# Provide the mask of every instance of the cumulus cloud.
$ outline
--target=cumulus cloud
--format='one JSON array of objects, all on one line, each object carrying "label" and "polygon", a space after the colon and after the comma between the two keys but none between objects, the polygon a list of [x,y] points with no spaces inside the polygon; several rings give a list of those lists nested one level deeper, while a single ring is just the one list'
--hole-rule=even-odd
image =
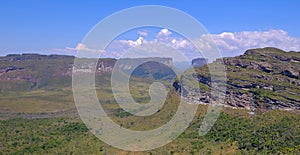
[{"label": "cumulus cloud", "polygon": [[172,32],[167,29],[161,29],[156,36],[156,41],[169,43],[169,41],[170,43],[172,39],[171,34],[172,36]]},{"label": "cumulus cloud", "polygon": [[139,31],[138,33],[139,35],[144,37],[148,36],[148,32],[146,31]]},{"label": "cumulus cloud", "polygon": [[234,56],[242,54],[248,49],[266,47],[274,47],[282,49],[286,51],[300,51],[300,39],[298,38],[293,37],[289,36],[287,32],[283,30],[271,30],[267,31],[253,31],[231,32],[224,32],[220,34],[212,34],[211,36],[215,42],[222,52],[224,56]]},{"label": "cumulus cloud", "polygon": [[147,42],[143,37],[139,37],[138,39],[134,41],[132,40],[121,40],[118,42],[122,43],[126,45],[127,44],[131,47],[135,47],[140,45],[146,42]]},{"label": "cumulus cloud", "polygon": [[171,32],[167,29],[161,29],[161,30],[157,35],[158,37],[163,36],[168,36],[172,34],[172,32]]},{"label": "cumulus cloud", "polygon": [[105,51],[106,50],[94,49],[88,48],[85,44],[81,43],[79,43],[75,48],[73,47],[68,47],[61,49],[57,48],[53,49],[54,51],[63,52],[71,52],[82,51],[93,52],[97,52],[104,53]]},{"label": "cumulus cloud", "polygon": [[[295,37],[290,36],[286,31],[282,30],[269,30],[267,31],[253,31],[231,32],[225,32],[218,34],[210,34],[204,35],[198,38],[192,38],[197,45],[203,52],[207,52],[211,49],[214,49],[216,45],[220,50],[221,56],[228,57],[240,55],[244,53],[247,49],[267,47],[274,47],[282,49],[286,51],[300,51],[300,39]],[[192,58],[200,55],[195,55],[197,51],[191,42],[183,38],[175,37],[171,34],[173,33],[167,29],[161,29],[155,36],[157,37],[151,40],[146,40],[148,32],[144,31],[139,31],[140,37],[135,40],[114,40],[105,50],[99,50],[91,49],[87,47],[83,44],[78,44],[75,48],[67,47],[64,49],[55,49],[61,51],[70,52],[80,50],[90,51],[97,52],[102,52],[107,57],[115,57],[119,58],[128,50],[132,48],[136,48],[143,52],[152,52],[156,51],[157,56],[161,56],[157,52],[158,50],[162,50],[162,47],[169,47],[166,49],[170,50],[173,49],[177,51],[180,51]],[[142,48],[146,48],[148,50],[141,50]],[[157,49],[153,48],[157,47]],[[164,46],[160,45],[163,44]]]},{"label": "cumulus cloud", "polygon": [[156,34],[154,38],[150,40],[146,40],[143,36],[141,36],[135,40],[115,40],[112,42],[110,44],[106,49],[106,51],[110,51],[105,54],[105,57],[108,57],[113,56],[118,58],[123,57],[158,57],[156,56],[163,57],[171,57],[175,60],[179,60],[181,59],[179,49],[184,49],[190,43],[186,40],[181,38],[176,38],[172,36],[172,32],[167,29],[162,29]]},{"label": "cumulus cloud", "polygon": [[189,46],[191,46],[191,44],[188,40],[180,38],[179,39],[173,38],[171,41],[170,45],[174,48],[176,49],[185,48]]}]

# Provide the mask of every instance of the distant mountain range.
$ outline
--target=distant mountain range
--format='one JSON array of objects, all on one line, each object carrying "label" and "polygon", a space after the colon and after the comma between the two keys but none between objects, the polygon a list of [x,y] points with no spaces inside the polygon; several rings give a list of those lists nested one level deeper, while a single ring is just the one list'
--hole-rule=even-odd
[{"label": "distant mountain range", "polygon": [[[263,48],[261,49],[255,49],[247,50],[244,55],[230,58],[223,58],[223,60],[217,60],[212,63],[219,63],[223,61],[226,68],[227,78],[226,105],[239,108],[247,108],[253,110],[283,109],[290,110],[300,110],[300,52],[287,52],[274,48]],[[85,66],[73,66],[75,57],[71,56],[57,55],[22,54],[23,55],[14,54],[0,57],[0,88],[1,92],[10,91],[20,91],[36,89],[51,89],[67,87],[71,87],[71,79],[73,67],[77,67],[79,72],[89,72],[89,68]],[[175,78],[175,74],[167,67],[172,67],[174,62],[168,58],[154,58],[160,63],[149,62],[142,65],[133,72],[133,75],[140,78],[148,78],[161,79],[167,77]],[[206,104],[213,98],[209,95],[210,83],[209,72],[205,63],[196,67],[197,76],[202,93],[201,94],[193,93],[186,97],[190,98],[190,102],[198,104]],[[106,58],[104,59],[99,59],[96,68],[96,74],[100,76],[103,74],[110,74],[118,59]],[[123,60],[123,69],[130,70],[130,62],[136,62],[136,60]]]}]

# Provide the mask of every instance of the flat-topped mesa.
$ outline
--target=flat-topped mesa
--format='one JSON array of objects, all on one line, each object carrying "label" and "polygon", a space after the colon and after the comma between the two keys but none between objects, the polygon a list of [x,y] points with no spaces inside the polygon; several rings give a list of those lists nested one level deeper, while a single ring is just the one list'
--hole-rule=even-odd
[{"label": "flat-topped mesa", "polygon": [[137,67],[138,64],[142,64],[144,63],[151,62],[160,63],[165,65],[169,67],[173,67],[173,62],[172,58],[160,57],[149,57],[147,58],[122,58],[118,60],[119,69],[120,68],[121,68],[125,70],[130,70],[136,67]]},{"label": "flat-topped mesa", "polygon": [[172,68],[173,64],[172,58],[161,58],[157,57],[153,58],[134,58],[126,59],[104,58],[95,59],[93,58],[79,58],[77,59],[83,63],[74,64],[75,56],[55,55],[27,54],[12,54],[0,57],[0,81],[6,84],[0,84],[0,90],[27,90],[40,88],[53,87],[62,87],[71,85],[71,79],[73,73],[84,74],[96,72],[97,76],[106,76],[112,73],[114,67],[117,62],[127,62],[123,65],[128,68],[137,62],[145,62],[150,61],[150,63],[142,63],[145,65],[140,65],[134,73],[137,77],[146,77],[150,74],[158,72],[154,77],[158,79],[163,78],[168,78],[168,75],[173,75],[170,68]]},{"label": "flat-topped mesa", "polygon": [[173,62],[172,58],[162,57],[146,57],[144,58],[121,58],[118,60],[124,62],[129,63],[142,62],[146,62],[150,61],[157,62],[164,64],[168,66],[173,66]]},{"label": "flat-topped mesa", "polygon": [[195,67],[200,67],[206,65],[208,63],[208,59],[202,58],[195,58],[197,59],[193,59],[192,62],[192,66]]},{"label": "flat-topped mesa", "polygon": [[[152,62],[157,62],[165,65],[169,67],[173,67],[173,62],[172,58],[149,57],[145,58],[123,58],[119,59],[111,58],[99,58],[97,62],[97,64],[94,63],[96,61],[92,60],[91,59],[91,64],[88,59],[84,58],[84,63],[75,66],[73,65],[75,57],[74,56],[62,55],[48,55],[29,53],[25,53],[27,54],[8,54],[10,55],[0,57],[0,62],[3,62],[2,68],[0,65],[0,69],[4,70],[12,66],[14,67],[18,67],[19,66],[15,66],[15,62],[19,62],[19,65],[31,63],[35,64],[34,63],[34,61],[40,61],[47,60],[47,64],[56,61],[64,61],[64,65],[60,66],[61,70],[67,70],[67,74],[71,74],[72,69],[74,66],[76,72],[88,72],[92,73],[92,68],[96,65],[96,72],[99,73],[111,73],[117,61],[120,66],[119,67],[126,70],[134,68],[138,63],[143,62],[151,61]],[[11,66],[5,66],[4,62],[9,63],[7,62],[12,62]],[[24,70],[29,69],[27,66]],[[33,62],[28,62],[28,61],[32,61]],[[80,59],[82,58],[77,58]]]},{"label": "flat-topped mesa", "polygon": [[8,54],[8,55],[4,57],[0,57],[0,60],[3,61],[21,61],[36,60],[40,60],[57,59],[64,59],[69,58],[73,59],[75,58],[74,56],[62,55],[58,55],[52,54],[54,55],[46,55],[31,53],[26,53],[22,54]]}]

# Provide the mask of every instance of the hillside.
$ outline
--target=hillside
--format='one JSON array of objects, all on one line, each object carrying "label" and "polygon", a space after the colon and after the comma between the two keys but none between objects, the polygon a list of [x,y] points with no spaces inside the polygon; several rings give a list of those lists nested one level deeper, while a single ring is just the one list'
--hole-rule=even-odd
[{"label": "hillside", "polygon": [[[246,51],[244,55],[230,58],[224,58],[223,61],[219,59],[212,63],[225,63],[227,79],[226,88],[227,88],[226,95],[226,100],[225,104],[229,106],[254,110],[264,110],[262,111],[273,109],[300,110],[300,54],[299,52],[287,52],[274,48],[263,48],[259,49],[251,49]],[[211,99],[208,92],[210,89],[210,75],[207,66],[196,68],[197,75],[193,75],[198,78],[200,84],[200,88],[202,88],[201,94],[192,94],[187,98],[190,98],[190,102],[200,103],[204,104]],[[200,100],[195,100],[191,98],[197,98]]]},{"label": "hillside", "polygon": [[[230,58],[225,58],[217,60],[213,63],[225,63],[227,78],[226,89],[227,87],[225,105],[238,108],[245,108],[253,111],[258,110],[282,109],[289,110],[300,110],[300,52],[287,52],[274,48],[263,48],[261,49],[255,49],[247,50],[244,55]],[[4,57],[0,57],[0,91],[16,91],[45,89],[49,90],[54,89],[71,88],[71,80],[74,58],[73,56],[53,55],[25,54],[20,55],[9,55]],[[132,73],[133,77],[145,79],[144,82],[148,83],[154,80],[169,81],[175,78],[174,72],[167,67],[172,67],[172,59],[166,58],[152,58],[161,63],[157,63],[149,61],[137,67]],[[186,97],[190,103],[205,104],[209,102],[212,98],[209,93],[210,87],[210,74],[207,66],[196,67],[197,75],[192,75],[198,79],[201,90],[200,94],[192,90],[193,88],[187,88],[193,91]],[[97,80],[99,84],[108,86],[105,82],[109,83],[108,79],[113,68],[118,59],[107,58],[98,60],[96,73],[98,77]],[[125,73],[131,71],[133,66],[147,59],[121,59],[118,63],[119,66]],[[75,66],[81,72],[90,72],[89,66]]]},{"label": "hillside", "polygon": [[70,86],[71,82],[71,71],[74,58],[73,56],[53,55],[26,54],[19,55],[15,54],[13,55],[8,55],[4,57],[0,57],[0,90],[3,91],[15,90],[18,91],[35,89],[42,88],[59,88],[63,87]]},{"label": "hillside", "polygon": [[[199,128],[202,124],[208,105],[199,105],[196,115],[187,130],[171,143],[156,149],[144,152],[131,152],[118,149],[104,143],[92,134],[81,120],[76,109],[71,88],[71,76],[74,57],[67,56],[27,54],[23,55],[11,55],[0,58],[1,63],[0,84],[0,154],[171,154],[268,154],[300,154],[300,134],[299,125],[300,115],[295,110],[299,109],[299,66],[299,52],[286,52],[272,48],[248,50],[244,55],[232,58],[223,58],[227,71],[227,88],[226,107],[222,109],[219,118],[210,131],[204,136],[199,136]],[[97,67],[96,92],[103,107],[111,119],[125,128],[132,130],[143,131],[158,128],[170,120],[177,110],[179,102],[179,94],[175,91],[180,83],[166,82],[175,76],[161,58],[161,63],[155,63],[151,62],[139,67],[133,73],[134,78],[130,79],[130,90],[135,100],[140,103],[149,102],[149,86],[153,81],[160,80],[172,85],[176,88],[169,87],[170,91],[165,104],[158,112],[148,117],[141,117],[135,116],[123,110],[114,100],[110,86],[110,74],[117,59],[99,59]],[[189,94],[190,103],[205,103],[213,98],[209,96],[210,84],[209,72],[207,66],[197,67],[194,76],[198,79],[201,90],[200,94]],[[85,66],[75,66],[84,74],[90,73],[90,69]],[[126,63],[125,69],[130,68],[130,64]],[[218,60],[213,63],[219,63],[222,61]],[[285,112],[281,109],[291,110]]]},{"label": "hillside", "polygon": [[[55,89],[60,88],[71,87],[72,75],[73,67],[79,72],[88,73],[92,73],[91,67],[92,68],[91,64],[79,66],[73,66],[75,56],[53,55],[27,54],[12,54],[0,58],[0,91],[18,91],[40,89]],[[173,65],[172,59],[168,58],[136,58],[128,59],[130,58],[121,59],[117,62],[122,71],[126,73],[132,71],[133,67],[137,64],[141,62],[148,62],[136,67],[138,68],[131,74],[135,77],[143,77],[141,78],[150,77],[153,79],[157,79],[166,78],[171,79],[174,77],[174,73],[170,69]],[[96,68],[96,75],[102,76],[102,75],[111,73],[118,59],[110,58],[99,58]]]}]

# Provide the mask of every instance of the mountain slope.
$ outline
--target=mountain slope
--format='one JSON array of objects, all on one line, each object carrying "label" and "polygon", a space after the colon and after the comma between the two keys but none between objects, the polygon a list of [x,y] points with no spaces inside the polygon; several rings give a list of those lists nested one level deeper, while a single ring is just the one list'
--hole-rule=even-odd
[{"label": "mountain slope", "polygon": [[26,54],[19,55],[15,54],[13,55],[9,55],[5,57],[0,57],[0,90],[4,91],[5,90],[26,90],[47,87],[55,88],[58,87],[63,87],[67,86],[71,84],[71,75],[72,65],[74,60],[73,56],[52,55]]},{"label": "mountain slope", "polygon": [[[27,54],[12,54],[0,58],[0,91],[20,91],[38,89],[54,89],[66,87],[71,87],[73,66],[78,72],[87,73],[92,73],[93,63],[82,64],[79,67],[74,65],[75,56],[53,55]],[[174,66],[171,58],[166,58],[154,57],[152,58],[126,58],[117,60],[113,58],[100,58],[97,63],[96,70],[96,75],[102,76],[102,75],[106,74],[110,75],[116,63],[120,69],[125,73],[133,71],[132,76],[139,78],[146,78],[154,80],[161,79],[167,79],[172,80],[174,77],[174,72],[169,68]],[[92,59],[81,59],[87,62]],[[136,65],[142,62],[147,62],[140,65]],[[133,72],[134,67],[138,67],[134,70]]]},{"label": "mountain slope", "polygon": [[[287,52],[274,48],[249,49],[243,55],[231,58],[225,58],[217,60],[212,63],[225,63],[227,78],[226,89],[226,106],[250,109],[253,111],[258,109],[263,111],[273,109],[300,110],[300,52]],[[37,89],[57,89],[71,86],[71,78],[74,59],[76,57],[70,56],[50,55],[50,56],[35,54],[24,54],[20,55],[9,55],[5,57],[0,57],[0,90],[3,91],[15,90],[19,91]],[[196,68],[197,75],[192,75],[198,79],[201,93],[197,93],[197,91],[192,91],[187,97],[190,103],[201,103],[205,104],[214,99],[209,93],[210,87],[210,74],[207,66],[203,66]],[[169,74],[173,78],[172,72],[163,64],[158,64],[147,63],[133,72],[133,76],[141,78],[153,77],[156,78],[168,78]],[[109,76],[117,59],[107,59],[99,59],[97,68],[97,72],[100,76],[107,72]],[[164,62],[170,63],[168,59],[157,58]],[[158,76],[154,73],[158,71]]]},{"label": "mountain slope", "polygon": [[[234,107],[246,108],[253,110],[258,109],[262,110],[277,109],[284,109],[288,110],[295,109],[300,110],[300,56],[300,52],[287,52],[274,48],[262,48],[260,49],[255,49],[247,50],[243,55],[231,58],[225,58],[217,60],[212,63],[224,63],[226,68],[227,82],[226,100],[225,104]],[[197,94],[193,94],[187,98],[192,98],[199,95],[199,101],[194,101],[190,100],[191,102],[204,103],[204,101],[210,100],[210,96],[207,92],[210,88],[210,82],[209,71],[207,66],[196,68],[197,75],[194,75],[197,77],[200,84],[200,88],[206,88],[206,91],[202,91],[201,95]]]}]

